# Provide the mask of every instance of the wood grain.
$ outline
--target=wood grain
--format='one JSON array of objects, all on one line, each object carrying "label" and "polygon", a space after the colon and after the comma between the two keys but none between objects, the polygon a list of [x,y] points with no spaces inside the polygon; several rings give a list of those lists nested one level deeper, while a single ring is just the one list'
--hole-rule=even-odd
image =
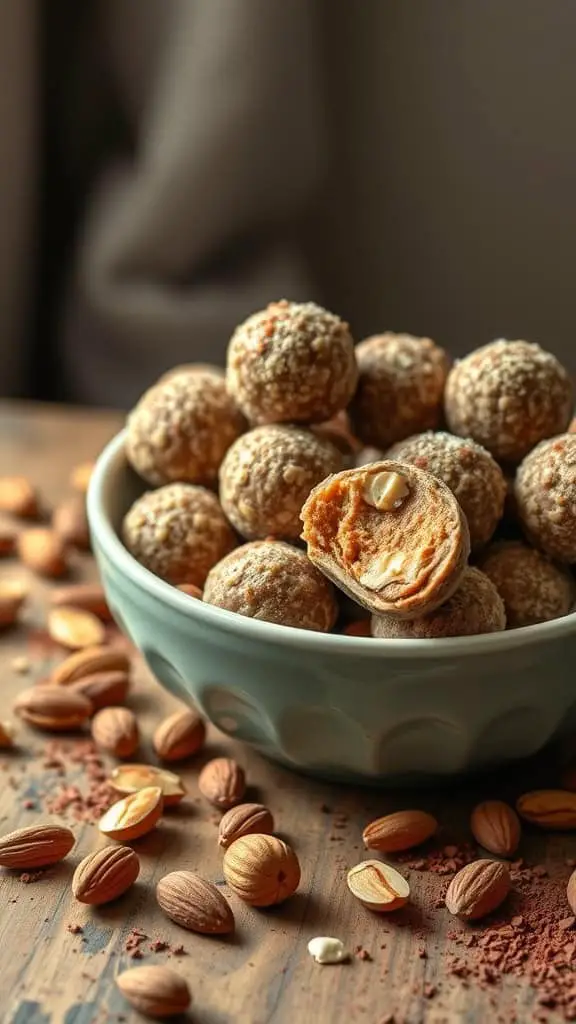
[{"label": "wood grain", "polygon": [[[210,730],[207,750],[181,770],[191,798],[166,816],[155,833],[135,845],[143,864],[141,877],[132,891],[116,903],[96,910],[74,902],[69,883],[78,860],[102,843],[95,826],[72,824],[78,838],[75,850],[64,863],[33,884],[23,885],[16,872],[0,874],[0,1020],[6,1024],[110,1024],[141,1021],[115,989],[114,978],[120,969],[135,965],[123,948],[131,928],[141,928],[149,938],[142,944],[143,963],[170,963],[188,979],[195,1001],[188,1020],[206,1024],[378,1024],[389,1017],[399,1024],[437,1024],[462,1021],[479,1024],[497,1020],[494,999],[502,1016],[516,1011],[518,1021],[531,1021],[536,997],[526,984],[510,980],[494,994],[447,978],[445,965],[454,923],[445,910],[432,907],[443,881],[420,871],[409,871],[414,898],[408,910],[389,917],[373,915],[353,901],[345,885],[346,869],[363,857],[361,831],[370,818],[396,809],[419,807],[432,811],[443,824],[445,841],[469,839],[468,816],[476,799],[518,792],[533,776],[541,785],[555,774],[550,756],[521,768],[444,791],[398,792],[328,786],[287,772]],[[279,832],[296,848],[304,875],[299,893],[282,907],[260,912],[229,896],[238,924],[232,939],[208,938],[186,933],[165,919],[154,901],[154,885],[163,874],[178,867],[196,870],[222,885],[221,852],[217,845],[217,815],[198,795],[196,780],[199,768],[210,755],[231,752],[245,767],[250,785],[249,798],[267,803],[273,811]],[[121,423],[117,414],[6,405],[0,406],[0,473],[26,473],[37,483],[50,504],[68,493],[68,476],[74,464],[94,456]],[[9,718],[12,698],[24,687],[42,676],[60,655],[42,636],[49,585],[34,579],[14,561],[1,560],[0,575],[30,579],[33,596],[25,625],[0,636],[1,718]],[[42,813],[40,793],[51,793],[62,782],[56,771],[42,766],[45,736],[19,725],[19,748],[14,754],[0,756],[0,831],[56,817]],[[154,725],[177,706],[137,661],[136,684],[131,704],[138,714],[144,736],[143,759],[154,761],[150,739]],[[576,855],[576,841],[567,836],[526,836],[522,852],[530,861],[544,863],[565,877],[564,858]],[[339,936],[351,951],[362,946],[372,957],[336,967],[319,967],[306,952],[307,941],[318,933]],[[186,948],[184,955],[151,952],[148,945],[157,939]],[[74,570],[76,578],[94,578],[92,559],[81,558]],[[19,675],[12,666],[15,657],[24,653],[32,660],[30,675]],[[79,767],[67,771],[66,782],[83,779]],[[425,985],[437,986],[437,995],[426,999]],[[78,924],[84,932],[70,932]]]}]

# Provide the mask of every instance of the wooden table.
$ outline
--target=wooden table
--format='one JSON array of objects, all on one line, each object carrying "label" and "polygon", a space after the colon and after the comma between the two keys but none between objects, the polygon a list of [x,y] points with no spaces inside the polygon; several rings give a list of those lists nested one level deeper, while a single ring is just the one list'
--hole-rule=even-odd
[{"label": "wooden table", "polygon": [[[205,755],[182,770],[191,799],[166,816],[156,832],[137,844],[143,873],[132,891],[116,903],[95,911],[76,903],[71,895],[70,880],[75,864],[100,842],[95,825],[72,825],[79,838],[68,860],[32,884],[23,884],[17,873],[2,872],[0,879],[0,1020],[6,1024],[86,1024],[141,1020],[118,994],[113,980],[119,970],[137,963],[170,963],[188,978],[195,999],[190,1019],[199,1024],[376,1024],[390,1019],[400,1024],[496,1021],[495,994],[446,976],[451,930],[465,928],[434,904],[446,880],[422,871],[408,870],[414,896],[409,911],[377,917],[358,905],[346,889],[345,870],[362,858],[361,829],[373,816],[411,806],[432,810],[442,823],[444,843],[468,839],[467,818],[473,804],[479,797],[518,793],[530,783],[530,772],[542,785],[551,771],[549,759],[455,790],[414,793],[363,790],[320,784],[271,765],[257,755],[211,731]],[[252,795],[271,806],[280,832],[296,847],[304,875],[299,893],[280,908],[262,912],[248,908],[231,896],[238,929],[233,939],[206,938],[183,931],[164,918],[155,901],[154,884],[164,873],[177,867],[196,870],[222,884],[221,857],[216,842],[216,815],[196,794],[197,765],[221,750],[233,753],[246,767]],[[121,423],[117,414],[0,404],[0,474],[24,473],[36,481],[51,504],[67,493],[69,470],[78,462],[93,457]],[[46,819],[42,794],[52,794],[63,783],[56,770],[42,766],[47,737],[21,726],[17,752],[1,757],[0,820],[2,832]],[[32,596],[25,624],[0,638],[2,700],[1,717],[10,717],[10,703],[18,692],[44,674],[52,661],[63,655],[48,647],[35,629],[45,621],[47,585],[31,578]],[[132,706],[137,710],[145,739],[142,759],[150,758],[151,728],[176,705],[136,659]],[[522,852],[531,863],[543,863],[562,880],[569,874],[564,858],[576,855],[576,840],[532,834],[524,838]],[[497,989],[496,1001],[506,1020],[515,1009],[518,1021],[531,1020],[537,998],[525,982],[510,979]],[[318,934],[339,936],[351,952],[349,964],[322,968],[306,953],[307,941]],[[146,933],[140,962],[131,959],[124,946],[133,927]],[[18,562],[2,561],[0,575],[30,578]],[[29,675],[19,675],[13,667],[15,656],[26,654],[32,662]],[[85,782],[81,766],[67,766],[64,782]],[[75,572],[80,579],[95,574],[90,558],[82,560]],[[149,947],[158,939],[171,948],[155,953]],[[184,954],[172,952],[183,944]]]}]

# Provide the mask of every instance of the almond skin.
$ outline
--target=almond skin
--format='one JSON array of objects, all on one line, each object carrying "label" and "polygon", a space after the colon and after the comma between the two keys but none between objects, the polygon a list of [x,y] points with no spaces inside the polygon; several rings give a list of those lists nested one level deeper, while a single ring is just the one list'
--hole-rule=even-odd
[{"label": "almond skin", "polygon": [[0,510],[22,518],[36,518],[39,513],[39,499],[36,489],[26,477],[0,477]]},{"label": "almond skin", "polygon": [[14,625],[17,621],[21,610],[28,596],[28,589],[20,580],[14,579],[6,579],[0,581],[0,628]]},{"label": "almond skin", "polygon": [[83,583],[59,587],[50,594],[50,604],[54,607],[68,606],[90,612],[106,623],[112,621],[112,616],[108,606],[104,590],[100,584]]},{"label": "almond skin", "polygon": [[84,551],[89,551],[91,547],[89,527],[87,518],[85,497],[78,493],[66,499],[58,505],[54,512],[52,520],[52,526],[54,530],[62,539],[66,545],[70,545]]},{"label": "almond skin", "polygon": [[36,686],[21,692],[14,704],[15,711],[23,720],[32,725],[48,731],[65,731],[75,729],[81,726],[92,714],[92,706],[89,700],[83,695],[48,685]]},{"label": "almond skin", "polygon": [[130,661],[126,653],[116,647],[103,645],[87,648],[77,652],[70,656],[52,671],[50,678],[50,682],[57,685],[64,686],[98,672],[117,670],[128,672],[130,667]]},{"label": "almond skin", "polygon": [[237,804],[242,800],[246,788],[244,770],[232,759],[223,757],[211,760],[204,767],[198,776],[198,787],[205,799],[218,808],[226,810]]},{"label": "almond skin", "polygon": [[91,702],[94,711],[108,707],[124,705],[130,688],[130,681],[127,673],[120,670],[107,671],[94,673],[69,684],[67,688],[70,692],[78,693],[88,698]]},{"label": "almond skin", "polygon": [[170,919],[185,929],[204,934],[225,934],[233,932],[235,924],[233,913],[226,899],[214,884],[189,871],[172,871],[158,882],[156,893],[159,906]]},{"label": "almond skin", "polygon": [[90,905],[102,905],[116,899],[127,891],[134,883],[138,877],[140,870],[139,858],[134,851],[127,847],[119,846],[108,846],[85,857],[77,867],[72,880],[72,888],[75,898],[80,902]]},{"label": "almond skin", "polygon": [[99,828],[102,833],[118,841],[131,841],[145,835],[154,828],[160,819],[163,809],[163,801],[162,792],[159,787],[147,787],[113,804],[100,820]]},{"label": "almond skin", "polygon": [[126,707],[108,707],[100,710],[93,716],[91,728],[92,737],[97,746],[119,758],[126,758],[132,756],[138,747],[140,740],[138,725],[134,713]]},{"label": "almond skin", "polygon": [[268,808],[261,804],[247,803],[238,805],[225,813],[220,821],[218,842],[221,847],[227,848],[236,840],[246,835],[253,834],[272,834],[274,830],[274,822],[272,814]]},{"label": "almond skin", "polygon": [[562,831],[576,829],[576,793],[567,790],[551,789],[549,790],[537,790],[526,793],[519,798],[516,804],[516,810],[521,817],[530,823],[550,831]]},{"label": "almond skin", "polygon": [[373,821],[364,829],[363,840],[366,848],[383,852],[398,852],[410,849],[423,843],[431,837],[437,830],[438,825],[436,819],[426,812],[418,810],[406,810],[387,815]]},{"label": "almond skin", "polygon": [[518,847],[521,836],[521,828],[519,819],[512,807],[502,801],[492,800],[480,803],[473,810],[470,823],[472,833],[477,842],[488,851],[500,857],[511,857]]},{"label": "almond skin", "polygon": [[504,900],[510,891],[511,881],[508,869],[504,863],[487,859],[481,859],[466,865],[454,876],[446,894],[445,903],[450,913],[467,921],[480,919],[495,910]]},{"label": "almond skin", "polygon": [[149,1018],[164,1019],[184,1013],[191,1004],[192,999],[187,982],[178,974],[164,965],[146,965],[129,969],[118,976],[115,983],[124,997],[135,1009]]},{"label": "almond skin", "polygon": [[25,869],[49,866],[63,860],[72,849],[75,843],[75,838],[70,829],[60,826],[45,824],[41,824],[18,829],[0,838],[0,866],[17,869]]},{"label": "almond skin", "polygon": [[295,892],[300,882],[300,866],[295,853],[288,844],[273,836],[260,834],[250,834],[237,839],[225,852],[223,864],[224,875],[229,886],[242,900],[252,906],[265,907],[281,903]]},{"label": "almond skin", "polygon": [[68,606],[61,606],[52,609],[49,613],[47,623],[48,632],[52,640],[70,649],[85,649],[102,643],[106,636],[105,628],[102,622],[91,612]]},{"label": "almond skin", "polygon": [[206,726],[198,712],[193,709],[186,709],[176,712],[163,720],[156,729],[153,738],[153,745],[158,757],[165,761],[179,761],[195,755],[203,746],[206,734]]},{"label": "almond skin", "polygon": [[48,578],[58,578],[66,574],[68,570],[68,562],[66,545],[62,538],[53,530],[41,527],[37,527],[23,532],[18,539],[18,554],[24,564],[35,573]]}]

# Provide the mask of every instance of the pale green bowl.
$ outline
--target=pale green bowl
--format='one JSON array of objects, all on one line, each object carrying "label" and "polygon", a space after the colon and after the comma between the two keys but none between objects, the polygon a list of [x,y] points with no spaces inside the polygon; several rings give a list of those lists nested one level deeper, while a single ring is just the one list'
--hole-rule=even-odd
[{"label": "pale green bowl", "polygon": [[383,640],[319,634],[242,617],[189,598],[136,563],[117,535],[124,513],[145,487],[126,463],[122,433],[105,448],[93,474],[88,497],[88,511],[94,547],[110,607],[118,623],[142,652],[156,677],[183,701],[193,699],[220,730],[299,770],[348,781],[417,781],[419,776],[452,776],[533,754],[559,732],[576,723],[576,613],[551,622],[499,634],[438,640]]}]

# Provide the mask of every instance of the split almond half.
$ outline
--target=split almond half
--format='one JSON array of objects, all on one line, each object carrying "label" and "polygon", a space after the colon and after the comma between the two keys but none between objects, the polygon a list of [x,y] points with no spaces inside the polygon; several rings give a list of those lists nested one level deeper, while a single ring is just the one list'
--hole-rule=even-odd
[{"label": "split almond half", "polygon": [[132,841],[146,834],[154,828],[160,819],[163,808],[163,799],[161,787],[156,786],[144,788],[117,802],[104,814],[99,823],[99,828],[101,832],[109,837],[119,841]]},{"label": "split almond half", "polygon": [[354,867],[348,872],[347,879],[348,887],[354,896],[365,906],[369,909],[378,912],[387,912],[394,911],[405,905],[410,895],[410,888],[406,879],[397,871],[389,865],[379,861],[371,860],[365,860]]},{"label": "split almond half", "polygon": [[83,649],[101,644],[105,640],[106,634],[104,624],[91,612],[68,606],[62,606],[51,609],[48,616],[48,632],[52,640],[70,649]]},{"label": "split almond half", "polygon": [[169,806],[179,803],[186,794],[186,790],[179,776],[165,769],[150,765],[134,763],[119,766],[112,771],[109,781],[112,787],[119,793],[123,795],[129,795],[150,787],[157,787],[161,789],[165,806]]}]

